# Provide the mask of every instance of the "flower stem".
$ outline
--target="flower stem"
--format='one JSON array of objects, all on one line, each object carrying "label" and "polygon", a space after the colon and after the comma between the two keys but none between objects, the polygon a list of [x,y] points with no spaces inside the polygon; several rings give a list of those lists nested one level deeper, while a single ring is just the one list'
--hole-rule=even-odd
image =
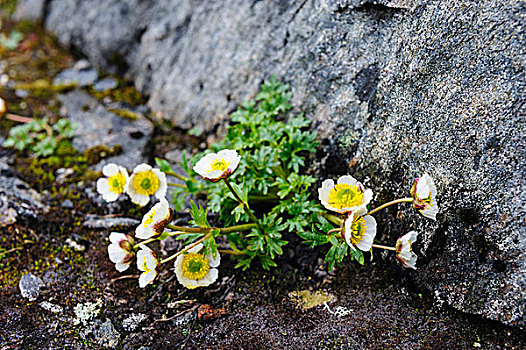
[{"label": "flower stem", "polygon": [[382,249],[394,251],[396,251],[396,248],[394,247],[384,246],[382,245],[372,244],[372,247]]},{"label": "flower stem", "polygon": [[[137,249],[138,248],[142,245],[150,243],[159,239],[159,236],[156,236],[156,237],[148,239],[137,244],[133,246],[133,249]],[[181,235],[179,234],[183,234],[186,232],[170,232],[169,235],[172,236]]]},{"label": "flower stem", "polygon": [[175,254],[165,259],[160,261],[160,264],[163,264],[168,262],[174,259],[178,256],[191,249],[204,241],[209,238],[212,234],[211,232],[210,232],[197,241],[191,244],[182,250]]},{"label": "flower stem", "polygon": [[337,216],[330,214],[322,212],[321,215],[322,216],[329,221],[336,225],[341,226],[341,225],[344,221],[343,219]]},{"label": "flower stem", "polygon": [[234,250],[221,250],[221,249],[217,251],[222,254],[234,255],[235,256],[246,255],[247,253],[246,251]]},{"label": "flower stem", "polygon": [[386,203],[372,210],[363,216],[367,215],[371,215],[376,212],[389,206],[400,203],[407,202],[412,202],[413,200],[413,198],[404,198],[400,199],[394,200],[393,201]]},{"label": "flower stem", "polygon": [[205,233],[209,232],[214,228],[191,227],[193,228],[179,226],[168,224],[167,223],[166,228],[169,228],[175,231],[181,231],[187,233]]},{"label": "flower stem", "polygon": [[329,234],[331,234],[336,232],[340,232],[343,230],[340,228],[335,228],[330,230],[326,233]]},{"label": "flower stem", "polygon": [[152,242],[157,240],[157,237],[153,238],[151,238],[141,242],[133,246],[133,248],[134,250],[138,248],[142,245],[144,245]]},{"label": "flower stem", "polygon": [[187,186],[183,184],[173,183],[167,183],[168,186],[178,187],[182,188],[186,188]]},{"label": "flower stem", "polygon": [[221,232],[221,234],[226,234],[239,231],[244,231],[249,230],[258,226],[257,224],[241,224],[243,225],[238,225],[224,228],[220,228]]},{"label": "flower stem", "polygon": [[166,171],[165,174],[171,176],[175,177],[181,180],[186,182],[186,181],[190,179],[188,178],[183,176],[175,172],[171,171]]},{"label": "flower stem", "polygon": [[249,207],[247,203],[242,200],[231,185],[227,179],[228,178],[223,178],[224,181],[228,188],[231,192],[238,202],[240,204],[244,206],[247,213],[251,220],[255,222],[258,226],[261,226],[258,219],[255,216]]},{"label": "flower stem", "polygon": [[[201,233],[203,234],[208,233],[213,230],[220,230],[222,234],[226,234],[239,231],[244,231],[249,230],[258,226],[257,224],[252,224],[244,224],[227,227],[223,228],[213,227],[206,228],[198,227],[191,228],[178,226],[167,224],[166,227],[176,231],[180,231],[183,233]],[[144,244],[142,242],[138,244]]]}]

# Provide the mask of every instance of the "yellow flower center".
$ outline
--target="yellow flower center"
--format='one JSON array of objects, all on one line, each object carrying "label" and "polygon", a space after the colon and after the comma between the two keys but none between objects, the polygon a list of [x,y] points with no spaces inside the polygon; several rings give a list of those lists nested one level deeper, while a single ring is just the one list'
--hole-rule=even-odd
[{"label": "yellow flower center", "polygon": [[147,263],[147,257],[145,257],[144,256],[142,265],[144,273],[148,273],[148,272],[152,271],[152,270],[148,268]]},{"label": "yellow flower center", "polygon": [[221,171],[225,171],[227,170],[229,165],[230,165],[230,162],[225,161],[223,158],[217,158],[210,164],[211,170],[212,171],[220,170]]},{"label": "yellow flower center", "polygon": [[184,277],[189,279],[198,280],[204,278],[210,269],[209,260],[201,254],[189,253],[183,257],[183,261],[181,266]]},{"label": "yellow flower center", "polygon": [[123,192],[126,182],[126,180],[124,176],[121,172],[116,173],[118,174],[113,175],[108,178],[108,185],[111,192],[119,194]]},{"label": "yellow flower center", "polygon": [[360,205],[363,201],[363,194],[361,190],[356,186],[352,186],[343,182],[342,184],[337,184],[330,190],[329,196],[328,203],[333,207],[339,210]]},{"label": "yellow flower center", "polygon": [[144,222],[144,227],[146,227],[152,223],[156,212],[156,209],[152,209],[148,214],[145,221]]},{"label": "yellow flower center", "polygon": [[367,228],[365,220],[361,217],[357,217],[359,218],[355,218],[352,224],[351,229],[351,238],[350,236],[351,243],[355,245],[361,242],[365,233]]},{"label": "yellow flower center", "polygon": [[134,174],[132,184],[133,187],[136,192],[141,195],[146,195],[148,196],[154,194],[158,190],[159,186],[159,180],[153,171],[149,170]]}]

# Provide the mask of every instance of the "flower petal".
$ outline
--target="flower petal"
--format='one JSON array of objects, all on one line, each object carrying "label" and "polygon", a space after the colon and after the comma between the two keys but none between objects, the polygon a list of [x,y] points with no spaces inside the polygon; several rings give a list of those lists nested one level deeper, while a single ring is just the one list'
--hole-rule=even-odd
[{"label": "flower petal", "polygon": [[345,175],[338,178],[340,179],[337,180],[337,184],[341,184],[343,183],[348,184],[352,186],[359,184],[357,180],[353,177],[349,175]]},{"label": "flower petal", "polygon": [[118,173],[119,171],[119,166],[113,163],[108,163],[110,164],[106,164],[102,169],[102,174],[103,172],[104,176],[109,177]]}]

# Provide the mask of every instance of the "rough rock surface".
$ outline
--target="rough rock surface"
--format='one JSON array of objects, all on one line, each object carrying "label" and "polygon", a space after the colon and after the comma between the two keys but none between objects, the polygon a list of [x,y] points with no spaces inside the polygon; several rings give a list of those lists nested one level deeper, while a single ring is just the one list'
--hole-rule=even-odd
[{"label": "rough rock surface", "polygon": [[30,301],[35,301],[38,297],[40,293],[40,288],[46,284],[42,281],[39,277],[29,273],[24,275],[23,275],[19,283],[19,287],[22,296]]},{"label": "rough rock surface", "polygon": [[23,20],[36,21],[41,19],[44,14],[45,10],[45,0],[17,0],[17,6],[16,10],[13,15],[13,19],[18,20]]},{"label": "rough rock surface", "polygon": [[122,146],[122,153],[106,159],[104,164],[100,163],[95,166],[97,170],[101,169],[103,165],[112,162],[123,166],[129,169],[133,169],[136,165],[146,160],[144,153],[145,147],[153,132],[153,126],[151,122],[144,118],[140,118],[132,121],[128,120],[106,110],[104,106],[88,94],[79,90],[75,90],[67,94],[59,96],[69,120],[79,125],[75,132],[76,134],[72,145],[81,151],[100,145],[104,145],[108,147],[119,145]]},{"label": "rough rock surface", "polygon": [[9,164],[11,160],[7,157],[0,157],[0,226],[16,222],[18,217],[29,218],[35,218],[38,214],[47,212],[48,208],[43,202],[44,198],[41,194],[34,190],[25,182],[16,177]]},{"label": "rough rock surface", "polygon": [[412,274],[418,283],[433,291],[439,301],[445,301],[462,311],[478,314],[513,325],[525,325],[526,289],[526,231],[524,225],[526,197],[524,174],[526,169],[525,76],[526,39],[524,33],[525,3],[510,0],[486,1],[393,0],[257,1],[207,1],[175,0],[160,2],[103,0],[96,5],[80,0],[49,0],[46,28],[57,33],[60,42],[82,51],[95,65],[108,70],[119,70],[135,81],[136,86],[150,96],[149,105],[157,115],[184,127],[196,125],[211,131],[241,100],[253,96],[262,80],[272,73],[291,84],[295,105],[313,119],[322,142],[315,167],[321,172],[330,172],[335,175],[349,172],[362,179],[369,178],[369,184],[384,200],[406,194],[412,179],[426,170],[434,177],[440,194],[441,211],[436,224],[430,224],[405,207],[398,213],[392,209],[380,220],[381,238],[394,242],[398,236],[414,227],[425,233],[420,248],[419,270]]}]

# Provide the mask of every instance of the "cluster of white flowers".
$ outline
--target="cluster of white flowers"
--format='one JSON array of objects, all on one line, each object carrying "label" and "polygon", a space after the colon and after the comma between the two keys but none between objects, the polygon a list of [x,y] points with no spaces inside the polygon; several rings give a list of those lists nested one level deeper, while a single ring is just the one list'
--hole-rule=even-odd
[{"label": "cluster of white flowers", "polygon": [[[135,167],[131,175],[121,165],[109,164],[102,169],[104,176],[97,181],[97,189],[106,201],[114,201],[125,192],[129,195],[133,203],[144,207],[149,201],[152,195],[160,200],[144,216],[133,237],[122,233],[112,232],[109,238],[111,243],[108,247],[109,257],[119,272],[126,271],[136,258],[138,270],[142,272],[139,278],[139,286],[143,288],[154,281],[162,264],[176,258],[174,265],[174,271],[179,282],[188,289],[208,286],[217,280],[220,261],[219,253],[206,252],[203,242],[207,237],[186,247],[176,255],[160,261],[155,252],[145,245],[157,239],[164,233],[166,228],[185,229],[169,225],[173,216],[173,211],[165,197],[167,189],[166,175],[159,169],[155,169],[145,163]],[[389,205],[404,202],[412,202],[415,209],[423,216],[435,220],[438,209],[436,198],[436,188],[432,179],[427,173],[415,180],[410,190],[411,197],[393,201],[368,212],[368,206],[373,198],[373,191],[364,187],[362,183],[349,175],[339,177],[336,183],[331,179],[326,179],[318,190],[320,203],[328,210],[336,213],[336,217],[332,215],[333,222],[340,222],[340,229],[330,230],[339,232],[346,243],[352,250],[370,251],[373,247],[394,250],[397,258],[405,267],[416,269],[417,256],[412,250],[412,245],[417,239],[417,232],[411,231],[397,240],[396,247],[390,247],[375,245],[374,241],[377,231],[377,224],[372,214]],[[227,178],[238,168],[241,158],[235,150],[223,150],[216,153],[207,154],[194,165],[193,170],[208,181],[217,182],[224,179],[228,186]],[[182,232],[168,232],[168,234],[178,234]],[[137,243],[136,239],[144,240]]]},{"label": "cluster of white flowers", "polygon": [[[124,167],[111,163],[104,166],[102,170],[104,177],[97,180],[97,190],[107,202],[111,202],[117,200],[119,196],[125,193],[129,195],[132,202],[140,206],[145,206],[149,202],[152,195],[160,200],[145,214],[133,237],[122,233],[112,232],[109,237],[110,243],[108,250],[109,257],[119,272],[127,270],[133,261],[137,259],[137,268],[142,272],[139,278],[139,286],[143,288],[152,283],[157,276],[161,263],[154,251],[142,243],[135,244],[135,239],[150,240],[163,234],[166,227],[172,220],[173,212],[165,198],[167,190],[167,183],[165,173],[146,164],[137,165],[130,176]],[[200,243],[194,246],[185,248],[177,258],[174,264],[174,271],[179,282],[188,289],[207,286],[215,282],[218,277],[218,267],[220,263],[220,256],[217,251],[214,257],[211,253],[204,254],[204,244]],[[205,156],[194,166],[194,170],[206,180],[213,182],[228,178],[237,168],[241,158],[235,150],[223,150],[216,153],[212,153]]]},{"label": "cluster of white flowers", "polygon": [[136,166],[133,171],[130,177],[127,171],[124,167],[111,163],[103,167],[102,172],[105,177],[98,179],[97,184],[97,191],[102,195],[104,200],[111,202],[117,200],[119,196],[124,193],[128,194],[132,202],[140,206],[144,206],[148,204],[151,195],[154,195],[158,200],[166,196],[167,186],[166,175],[158,169],[153,168],[149,165],[144,163]]},{"label": "cluster of white flowers", "polygon": [[[320,201],[325,208],[336,213],[345,215],[342,226],[341,235],[347,244],[354,250],[369,251],[373,247],[377,229],[376,221],[371,215],[367,215],[367,207],[373,197],[373,192],[369,189],[365,189],[363,185],[351,176],[347,175],[339,178],[335,185],[332,179],[323,180],[322,187],[318,189]],[[415,209],[425,217],[435,220],[438,209],[436,198],[437,191],[433,179],[425,173],[422,177],[415,179],[410,191],[412,198],[401,200],[412,202]],[[412,231],[398,239],[395,248],[378,246],[396,251],[396,258],[406,267],[415,269],[417,255],[413,252],[411,244],[417,240],[417,232]],[[398,203],[398,200],[391,203]]]}]

